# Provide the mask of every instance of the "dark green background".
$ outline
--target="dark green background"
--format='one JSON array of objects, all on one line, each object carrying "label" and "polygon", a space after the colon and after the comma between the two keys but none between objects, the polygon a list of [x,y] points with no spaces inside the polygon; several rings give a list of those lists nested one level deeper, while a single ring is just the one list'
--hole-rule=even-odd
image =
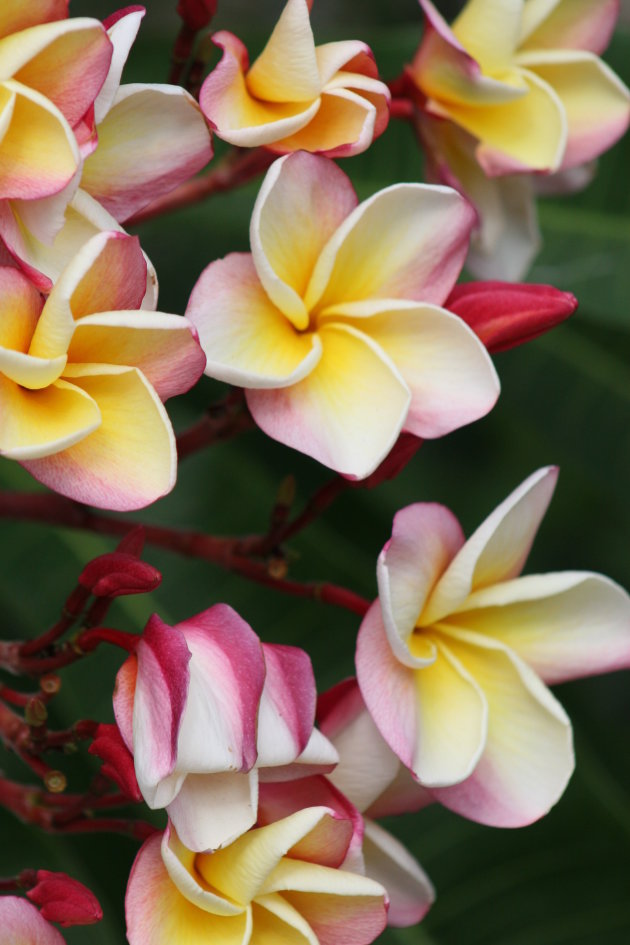
[{"label": "dark green background", "polygon": [[[441,441],[425,445],[401,476],[374,492],[352,492],[292,544],[295,577],[337,581],[369,597],[375,595],[375,561],[397,508],[416,500],[438,500],[454,509],[468,532],[514,487],[540,464],[558,463],[562,470],[558,490],[528,564],[528,570],[594,569],[630,586],[629,432],[630,242],[628,171],[630,153],[627,140],[601,160],[597,181],[579,197],[539,204],[545,247],[530,277],[575,292],[581,305],[573,321],[536,342],[495,358],[504,392],[490,417]],[[574,722],[578,768],[563,799],[542,823],[515,832],[481,828],[437,807],[391,824],[422,862],[437,887],[438,901],[421,927],[385,933],[382,942],[423,945],[621,945],[630,941],[630,695],[626,673],[564,685],[557,691]],[[145,557],[164,572],[163,585],[149,598],[129,598],[118,604],[109,623],[138,631],[152,610],[173,623],[222,600],[234,605],[264,639],[299,644],[311,653],[321,689],[351,672],[357,620],[344,612],[276,594],[203,563],[148,549]],[[288,472],[298,479],[298,507],[330,473],[253,430],[234,442],[214,447],[182,463],[176,492],[141,515],[146,520],[230,534],[264,530],[278,484]],[[112,541],[76,532],[3,522],[0,549],[0,602],[3,637],[33,637],[55,619],[82,566],[92,556],[113,547]],[[124,941],[122,899],[136,844],[117,836],[47,837],[1,815],[0,874],[11,875],[28,866],[64,870],[87,883],[100,897],[106,915],[100,926],[64,932],[69,944],[115,945]],[[257,184],[138,229],[159,274],[162,311],[182,312],[195,279],[210,261],[230,251],[247,249],[247,229]],[[363,38],[372,44],[384,78],[392,78],[412,55],[421,34],[421,20],[415,0],[316,0],[313,18],[317,39]],[[343,163],[362,197],[396,180],[421,180],[422,163],[409,129],[394,124],[364,156]],[[119,655],[105,650],[64,674],[64,690],[55,704],[56,722],[67,724],[82,716],[111,720],[111,692]],[[171,39],[177,27],[175,0],[148,0],[149,11],[125,74],[126,81],[166,82]],[[222,0],[216,26],[236,31],[256,53],[279,13],[280,1]],[[210,401],[221,395],[221,386],[204,379],[191,394],[170,405],[178,429],[195,419]],[[630,75],[630,34],[627,14],[605,58],[628,82]],[[36,488],[17,464],[1,462],[0,485],[12,488]],[[85,783],[86,758],[60,758],[74,791]],[[109,3],[73,0],[72,13],[103,16],[113,10]],[[0,762],[6,771],[29,780],[12,758]]]}]

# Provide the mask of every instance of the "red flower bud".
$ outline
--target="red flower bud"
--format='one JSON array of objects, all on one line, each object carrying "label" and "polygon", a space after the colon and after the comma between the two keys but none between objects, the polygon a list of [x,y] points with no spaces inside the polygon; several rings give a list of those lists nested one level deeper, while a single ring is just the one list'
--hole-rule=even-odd
[{"label": "red flower bud", "polygon": [[187,27],[194,31],[199,31],[208,25],[216,12],[218,0],[178,0],[177,11]]},{"label": "red flower bud", "polygon": [[142,801],[142,796],[136,778],[133,757],[123,741],[118,728],[115,724],[100,723],[98,727],[93,741],[88,750],[90,754],[94,755],[103,761],[101,773],[118,785],[123,794],[136,802]]},{"label": "red flower bud", "polygon": [[576,310],[578,303],[573,295],[548,285],[526,284],[489,281],[465,283],[456,286],[443,306],[464,320],[473,330],[491,353],[499,352],[533,339],[565,320]]},{"label": "red flower bud", "polygon": [[26,893],[28,899],[40,908],[41,915],[48,921],[57,923],[63,927],[92,924],[101,920],[103,915],[99,902],[91,891],[79,882],[63,873],[52,872],[45,870],[38,870],[35,875],[37,884]]},{"label": "red flower bud", "polygon": [[79,577],[79,584],[90,591],[94,596],[112,598],[119,596],[148,592],[153,590],[161,583],[161,574],[148,563],[138,560],[134,555],[118,552],[114,552],[99,556],[88,563]]}]

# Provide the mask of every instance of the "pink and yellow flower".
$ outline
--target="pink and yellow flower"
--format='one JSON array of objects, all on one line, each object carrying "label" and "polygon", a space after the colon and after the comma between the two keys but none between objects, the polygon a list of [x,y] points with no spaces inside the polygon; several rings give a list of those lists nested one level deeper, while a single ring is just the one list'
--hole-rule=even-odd
[{"label": "pink and yellow flower", "polygon": [[223,849],[210,853],[193,853],[182,844],[172,827],[147,841],[138,854],[128,883],[126,900],[127,934],[130,945],[171,945],[176,941],[186,941],[190,945],[205,945],[210,941],[227,945],[278,943],[301,945],[370,945],[384,928],[386,916],[385,891],[377,882],[338,867],[343,863],[352,835],[352,824],[325,807],[307,808],[266,826],[254,828]]},{"label": "pink and yellow flower", "polygon": [[[429,0],[419,0],[425,14],[426,32],[408,74],[421,93],[420,134],[431,155],[433,175],[451,184],[456,181],[479,209],[481,218],[480,259],[475,271],[484,278],[496,274],[518,279],[533,256],[536,234],[529,181],[521,182],[513,175],[569,173],[577,180],[575,170],[605,152],[627,129],[630,118],[630,95],[625,85],[599,57],[609,42],[618,11],[618,0],[557,0],[502,3],[495,0],[470,0],[450,28]],[[492,271],[482,260],[496,249],[502,268]],[[491,185],[485,181],[508,175],[508,180]],[[505,247],[505,233],[512,239],[509,253]]]},{"label": "pink and yellow flower", "polygon": [[197,172],[212,156],[210,133],[197,104],[185,90],[177,86],[137,84],[120,86],[122,70],[144,15],[144,9],[136,7],[123,10],[106,20],[107,35],[103,34],[112,55],[93,105],[93,113],[88,126],[80,128],[82,162],[65,188],[53,196],[42,199],[0,201],[0,236],[12,257],[42,291],[48,291],[70,258],[78,252],[84,242],[99,231],[120,229],[120,223]]},{"label": "pink and yellow flower", "polygon": [[618,585],[603,576],[583,571],[519,576],[554,488],[558,470],[547,467],[530,476],[486,520],[466,542],[456,518],[443,506],[425,503],[408,506],[395,516],[393,534],[378,559],[379,597],[365,617],[358,638],[356,661],[359,685],[369,711],[384,739],[417,780],[447,807],[474,820],[497,826],[520,826],[540,818],[560,798],[574,767],[570,719],[545,685],[630,666],[630,598]]},{"label": "pink and yellow flower", "polygon": [[465,323],[441,307],[460,272],[474,216],[468,204],[453,190],[417,184],[396,184],[360,204],[348,179],[332,162],[305,152],[278,159],[266,175],[255,205],[250,228],[251,254],[232,254],[209,265],[193,290],[186,314],[197,327],[208,361],[206,374],[246,388],[248,405],[257,424],[270,436],[353,478],[365,478],[380,464],[403,430],[424,438],[438,437],[485,415],[495,403],[500,386],[486,350]]},{"label": "pink and yellow flower", "polygon": [[49,487],[78,501],[121,511],[148,505],[174,487],[177,460],[173,431],[162,401],[191,387],[203,370],[204,358],[189,323],[183,317],[139,309],[147,290],[147,267],[137,240],[117,233],[103,233],[90,240],[64,270],[46,301],[17,268],[0,267],[1,336],[0,341],[0,455],[21,462],[34,476]]},{"label": "pink and yellow flower", "polygon": [[205,81],[200,94],[200,106],[219,137],[241,147],[266,146],[279,153],[303,150],[341,157],[363,152],[385,129],[389,115],[389,90],[379,79],[371,51],[364,43],[357,41],[339,41],[316,46],[310,24],[308,0],[289,0],[264,50],[250,68],[246,49],[237,37],[226,31],[215,34],[213,40],[224,51],[221,61]]},{"label": "pink and yellow flower", "polygon": [[114,698],[115,715],[123,738],[133,756],[139,787],[150,808],[166,808],[181,840],[191,849],[200,851],[221,847],[246,831],[256,822],[259,777],[280,781],[330,769],[338,759],[333,748],[313,726],[316,700],[315,684],[309,656],[298,648],[262,643],[248,624],[226,605],[217,605],[171,628],[154,615],[148,623],[136,651],[119,670]]}]

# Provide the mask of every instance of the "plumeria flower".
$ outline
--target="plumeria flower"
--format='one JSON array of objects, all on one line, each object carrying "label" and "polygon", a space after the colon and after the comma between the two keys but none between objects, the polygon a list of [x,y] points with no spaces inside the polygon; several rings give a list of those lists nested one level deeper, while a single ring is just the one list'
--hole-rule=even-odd
[{"label": "plumeria flower", "polygon": [[259,778],[284,780],[332,769],[337,759],[336,751],[314,727],[316,692],[310,659],[301,649],[262,643],[248,624],[226,605],[217,605],[171,628],[154,615],[147,625],[136,650],[119,670],[113,704],[116,717],[125,744],[133,754],[137,779],[144,799],[152,809],[166,808],[181,840],[188,848],[200,851],[221,847],[249,829],[256,821]]},{"label": "plumeria flower", "polygon": [[352,825],[325,807],[308,808],[265,826],[254,828],[223,849],[209,853],[195,853],[185,847],[172,828],[147,840],[138,854],[129,879],[126,898],[127,935],[130,945],[171,945],[176,941],[186,941],[190,945],[206,945],[209,941],[237,945],[244,942],[292,943],[299,945],[369,945],[385,927],[386,903],[384,888],[371,879],[338,868],[344,860],[352,832]]},{"label": "plumeria flower", "polygon": [[173,430],[161,401],[189,389],[203,371],[204,358],[188,321],[180,316],[137,310],[146,294],[147,268],[137,239],[116,233],[101,233],[90,240],[64,270],[46,301],[18,269],[0,266],[0,296],[2,335],[0,339],[1,456],[21,462],[37,479],[63,495],[93,505],[120,511],[148,505],[174,487],[177,460]]},{"label": "plumeria flower", "polygon": [[250,68],[247,51],[239,39],[227,31],[216,33],[212,40],[224,51],[220,63],[206,79],[200,93],[201,108],[219,137],[241,147],[266,146],[279,153],[301,150],[323,153],[331,157],[344,157],[362,152],[385,130],[389,115],[389,90],[379,79],[371,50],[361,41],[338,41],[316,46],[310,24],[308,0],[289,0],[264,50]]},{"label": "plumeria flower", "polygon": [[103,34],[112,58],[101,78],[101,88],[94,100],[92,120],[81,138],[81,160],[75,174],[62,191],[45,199],[13,200],[0,201],[0,237],[13,258],[42,291],[48,291],[63,267],[89,237],[102,230],[122,229],[119,225],[152,201],[168,192],[200,170],[212,157],[210,133],[196,101],[180,86],[147,84],[120,85],[123,68],[145,12],[143,8],[137,6],[124,9],[106,20],[107,35]]},{"label": "plumeria flower", "polygon": [[[423,40],[408,73],[422,96],[419,131],[429,154],[431,176],[458,186],[475,204],[482,219],[471,267],[481,277],[501,276],[516,279],[524,273],[537,248],[532,181],[530,174],[559,174],[562,188],[578,186],[588,178],[582,169],[610,147],[626,131],[630,118],[630,92],[600,57],[612,34],[619,7],[617,0],[557,0],[497,4],[494,0],[470,0],[450,28],[429,0],[420,0],[427,26]],[[494,266],[488,256],[498,255]]]},{"label": "plumeria flower", "polygon": [[624,590],[605,577],[585,571],[519,576],[555,486],[557,469],[545,467],[529,477],[486,520],[466,542],[454,514],[440,504],[420,503],[403,508],[395,517],[392,537],[380,554],[377,570],[380,596],[367,613],[359,634],[356,658],[359,685],[366,704],[385,741],[419,781],[444,805],[473,820],[496,826],[521,826],[540,818],[560,798],[574,767],[570,721],[546,685],[630,666],[630,600]]},{"label": "plumeria flower", "polygon": [[65,940],[58,930],[48,923],[33,904],[20,897],[4,895],[0,897],[0,925],[2,929],[2,935],[5,941],[22,945],[65,945]]},{"label": "plumeria flower", "polygon": [[474,215],[468,204],[453,190],[417,184],[396,184],[360,204],[348,179],[332,161],[302,152],[276,160],[266,175],[254,208],[250,230],[251,254],[231,254],[207,267],[193,290],[186,314],[197,327],[208,361],[206,374],[246,388],[249,410],[263,431],[347,476],[361,479],[371,474],[390,451],[402,429],[422,438],[439,437],[486,414],[494,406],[500,386],[486,350],[464,322],[440,307],[453,287],[464,259]]}]

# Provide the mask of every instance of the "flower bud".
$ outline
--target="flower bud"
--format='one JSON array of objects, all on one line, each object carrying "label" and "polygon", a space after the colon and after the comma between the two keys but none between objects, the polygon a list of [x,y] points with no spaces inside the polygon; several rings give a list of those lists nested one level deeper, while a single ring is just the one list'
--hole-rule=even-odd
[{"label": "flower bud", "polygon": [[201,30],[209,24],[216,12],[217,4],[217,0],[179,0],[177,7],[177,12],[188,28],[194,31]]},{"label": "flower bud", "polygon": [[491,281],[465,283],[456,286],[443,306],[464,320],[477,335],[491,353],[500,352],[533,339],[565,320],[576,310],[578,302],[572,294],[547,285],[525,284]]},{"label": "flower bud", "polygon": [[149,564],[139,560],[134,555],[118,552],[112,552],[93,559],[83,570],[79,578],[80,585],[88,589],[94,596],[112,598],[120,596],[148,592],[153,590],[161,583],[161,574]]},{"label": "flower bud", "polygon": [[142,797],[136,779],[133,758],[123,741],[117,726],[113,724],[101,723],[98,727],[93,741],[88,750],[90,754],[94,755],[100,759],[103,763],[101,770],[102,774],[118,785],[123,794],[136,802],[142,801]]},{"label": "flower bud", "polygon": [[101,920],[103,915],[100,905],[94,894],[81,883],[63,873],[38,870],[36,874],[36,885],[26,893],[29,900],[39,907],[42,917],[48,921],[57,923],[63,927],[92,924]]}]

